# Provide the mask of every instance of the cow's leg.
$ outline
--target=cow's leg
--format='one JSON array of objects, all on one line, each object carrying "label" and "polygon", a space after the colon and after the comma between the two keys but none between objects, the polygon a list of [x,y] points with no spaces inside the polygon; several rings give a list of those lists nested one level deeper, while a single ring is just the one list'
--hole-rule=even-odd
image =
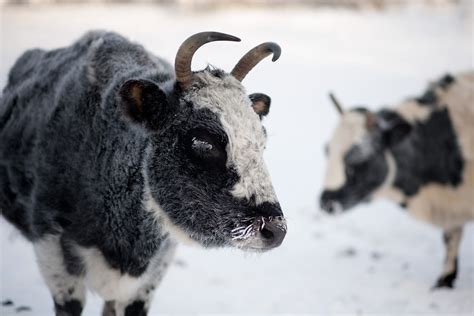
[{"label": "cow's leg", "polygon": [[126,302],[114,301],[106,301],[103,308],[102,312],[102,316],[146,316],[148,312],[153,295],[155,286],[150,284],[142,288],[133,299],[127,300]]},{"label": "cow's leg", "polygon": [[85,302],[85,288],[82,277],[78,271],[71,271],[70,265],[67,265],[68,254],[64,251],[59,236],[48,236],[38,241],[34,242],[34,247],[40,270],[53,297],[55,308],[56,316],[80,316]]},{"label": "cow's leg", "polygon": [[160,283],[170,264],[174,255],[176,243],[169,239],[165,239],[160,249],[155,256],[150,262],[146,271],[140,277],[143,282],[139,289],[130,297],[124,300],[123,298],[105,302],[105,304],[102,312],[102,316],[146,316],[151,304],[155,290]]},{"label": "cow's leg", "polygon": [[459,246],[461,241],[462,235],[462,227],[456,227],[456,228],[445,230],[443,237],[446,249],[446,255],[442,273],[438,279],[434,287],[437,288],[445,287],[452,288],[457,275],[458,261],[458,256]]},{"label": "cow's leg", "polygon": [[106,301],[104,304],[102,312],[102,316],[116,316],[115,311],[115,301]]}]

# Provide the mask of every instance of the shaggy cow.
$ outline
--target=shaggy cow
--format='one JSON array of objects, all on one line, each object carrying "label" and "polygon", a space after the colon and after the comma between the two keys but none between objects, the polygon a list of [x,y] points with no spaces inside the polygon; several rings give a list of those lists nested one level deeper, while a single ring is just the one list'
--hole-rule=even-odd
[{"label": "shaggy cow", "polygon": [[190,37],[181,46],[175,59],[175,70],[166,62],[137,45],[114,33],[91,32],[69,47],[48,51],[36,49],[25,52],[12,68],[0,105],[0,208],[5,218],[16,226],[33,243],[39,266],[53,297],[57,315],[80,315],[84,304],[86,286],[106,300],[103,315],[146,315],[153,292],[165,272],[174,252],[176,239],[184,239],[208,247],[233,246],[252,251],[264,251],[281,245],[286,232],[286,224],[262,157],[267,137],[260,118],[268,113],[270,98],[262,94],[247,95],[241,81],[260,60],[273,53],[273,62],[280,56],[280,47],[274,43],[264,43],[249,51],[237,64],[230,74],[210,67],[198,72],[191,72],[192,55],[201,45],[214,41],[239,41],[237,37],[215,32],[199,33]]},{"label": "shaggy cow", "polygon": [[434,287],[452,287],[457,273],[457,260],[463,225],[474,218],[474,150],[472,139],[474,132],[474,106],[473,102],[474,72],[459,75],[455,77],[448,75],[431,85],[423,96],[404,102],[395,109],[383,109],[375,113],[363,108],[356,108],[345,112],[333,97],[333,101],[341,114],[341,120],[328,146],[328,163],[324,191],[321,196],[321,207],[329,213],[348,209],[360,202],[376,197],[385,197],[395,201],[407,209],[415,217],[438,226],[444,230],[444,240],[446,248],[446,258],[442,273]]}]

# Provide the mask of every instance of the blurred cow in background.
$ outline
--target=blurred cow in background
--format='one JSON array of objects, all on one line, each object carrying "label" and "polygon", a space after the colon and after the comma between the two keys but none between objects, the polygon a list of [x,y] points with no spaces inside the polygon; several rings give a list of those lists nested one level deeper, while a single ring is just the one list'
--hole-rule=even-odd
[{"label": "blurred cow in background", "polygon": [[348,209],[363,201],[378,197],[385,197],[397,202],[417,218],[441,227],[444,231],[444,241],[446,248],[446,258],[441,276],[437,280],[435,287],[452,287],[457,274],[457,260],[463,225],[474,218],[474,148],[472,140],[474,133],[474,106],[473,102],[474,72],[453,76],[447,75],[431,85],[421,97],[409,100],[392,109],[385,108],[377,112],[372,112],[365,108],[355,108],[344,112],[338,101],[331,95],[333,101],[342,117],[327,149],[328,160],[324,190],[320,198],[320,203],[323,210],[330,213]]}]

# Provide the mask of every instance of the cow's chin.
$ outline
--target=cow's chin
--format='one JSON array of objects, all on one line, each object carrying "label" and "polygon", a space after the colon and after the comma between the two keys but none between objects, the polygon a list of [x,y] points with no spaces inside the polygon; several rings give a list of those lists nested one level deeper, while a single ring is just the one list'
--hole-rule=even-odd
[{"label": "cow's chin", "polygon": [[333,204],[332,214],[337,215],[342,213],[350,208],[350,206],[347,206],[337,201],[336,200]]},{"label": "cow's chin", "polygon": [[340,212],[342,212],[353,209],[359,205],[362,204],[368,203],[372,201],[372,196],[369,194],[364,196],[359,196],[351,198],[346,201],[342,202],[340,205],[341,209]]},{"label": "cow's chin", "polygon": [[275,246],[271,246],[265,245],[265,243],[257,238],[253,238],[248,240],[242,241],[232,241],[231,245],[243,251],[253,253],[262,253],[270,250],[275,248]]}]

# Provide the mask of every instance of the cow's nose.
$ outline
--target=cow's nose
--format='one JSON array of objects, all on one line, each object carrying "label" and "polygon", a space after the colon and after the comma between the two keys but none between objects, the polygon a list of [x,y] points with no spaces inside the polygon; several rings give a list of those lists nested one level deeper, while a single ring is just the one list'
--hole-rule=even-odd
[{"label": "cow's nose", "polygon": [[282,218],[278,218],[276,219],[272,218],[268,219],[264,218],[260,218],[259,221],[260,221],[258,230],[261,237],[267,249],[275,248],[281,245],[286,235],[287,228],[286,225],[286,221]]},{"label": "cow's nose", "polygon": [[326,200],[328,201],[321,201],[320,205],[321,209],[327,212],[328,213],[333,213],[334,211],[334,202],[330,200]]},{"label": "cow's nose", "polygon": [[338,208],[341,205],[333,199],[332,198],[332,193],[329,191],[324,191],[321,196],[320,199],[320,208],[328,213],[335,213]]}]

